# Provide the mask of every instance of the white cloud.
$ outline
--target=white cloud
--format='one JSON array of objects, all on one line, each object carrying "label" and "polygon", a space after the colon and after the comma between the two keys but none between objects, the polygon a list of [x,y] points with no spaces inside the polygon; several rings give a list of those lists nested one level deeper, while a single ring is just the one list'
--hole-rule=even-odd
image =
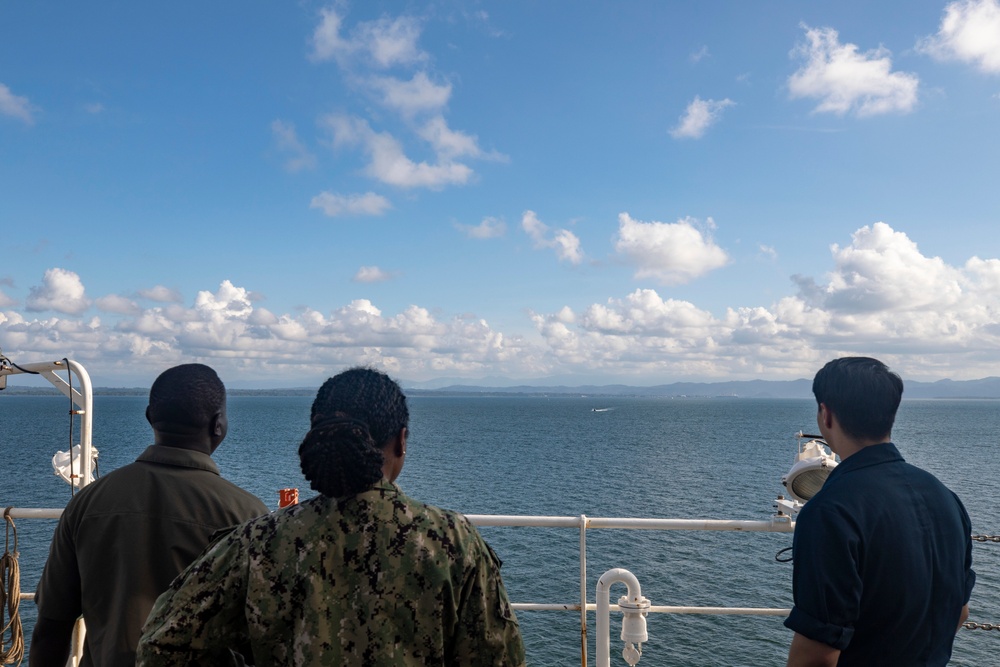
[{"label": "white cloud", "polygon": [[729,260],[727,253],[714,243],[708,231],[714,227],[714,220],[707,218],[705,231],[699,230],[696,219],[688,218],[681,219],[674,223],[636,221],[624,212],[619,214],[619,229],[615,249],[624,258],[636,267],[635,278],[651,278],[664,285],[687,283],[698,277],[727,264]]},{"label": "white cloud", "polygon": [[439,153],[437,163],[415,162],[406,156],[399,142],[389,132],[377,133],[362,119],[330,114],[324,120],[324,124],[332,131],[335,146],[360,145],[369,157],[369,163],[365,170],[368,175],[384,183],[404,188],[426,187],[432,189],[439,189],[449,185],[459,185],[468,182],[474,173],[467,165],[452,160],[452,155]]},{"label": "white cloud", "polygon": [[179,303],[183,300],[181,294],[175,290],[161,285],[157,285],[152,288],[139,290],[137,296],[154,301],[166,303]]},{"label": "white cloud", "polygon": [[535,212],[528,210],[522,215],[522,228],[532,240],[535,248],[539,249],[546,248],[551,248],[555,250],[559,259],[575,265],[580,264],[584,258],[584,254],[580,246],[579,238],[569,230],[559,229],[550,235],[550,228],[539,220]]},{"label": "white cloud", "polygon": [[310,208],[317,208],[322,209],[323,213],[329,217],[334,217],[346,215],[356,216],[361,215],[380,215],[391,208],[391,203],[384,197],[372,192],[362,194],[340,195],[325,191],[311,199]]},{"label": "white cloud", "polygon": [[393,109],[407,116],[422,112],[434,112],[446,107],[452,92],[451,84],[438,85],[431,81],[426,72],[420,71],[415,74],[411,80],[405,81],[391,77],[372,77],[368,83],[381,94],[381,104],[387,108]]},{"label": "white cloud", "polygon": [[106,312],[126,315],[133,314],[137,314],[141,312],[140,306],[134,301],[124,296],[111,294],[99,298],[95,300],[94,305],[101,310]]},{"label": "white cloud", "polygon": [[827,359],[846,354],[875,354],[911,375],[929,374],[939,376],[943,367],[955,379],[984,377],[996,368],[996,351],[1000,346],[1000,259],[972,258],[960,267],[946,265],[940,258],[924,256],[910,238],[881,222],[856,231],[849,246],[831,246],[834,267],[821,284],[799,279],[809,289],[766,306],[732,306],[719,317],[687,301],[665,298],[649,288],[637,290],[625,297],[589,306],[576,313],[565,308],[551,315],[533,314],[533,321],[556,365],[589,368],[598,374],[707,379],[746,379],[758,377],[809,377]]},{"label": "white cloud", "polygon": [[30,125],[34,122],[32,111],[32,106],[26,97],[16,95],[4,84],[0,82],[0,115],[6,115],[20,120]]},{"label": "white cloud", "polygon": [[708,128],[719,120],[724,109],[735,104],[732,100],[727,98],[720,101],[712,100],[703,100],[697,96],[688,106],[684,115],[680,118],[677,126],[669,131],[674,138],[701,138]]},{"label": "white cloud", "polygon": [[697,63],[709,56],[709,50],[707,45],[702,45],[698,50],[690,54],[689,58],[692,63]]},{"label": "white cloud", "polygon": [[956,60],[973,64],[984,72],[994,74],[1000,73],[1000,2],[996,0],[961,0],[947,5],[937,34],[926,38],[918,43],[918,48],[940,60]]},{"label": "white cloud", "polygon": [[420,24],[415,18],[401,17],[393,19],[386,17],[376,20],[357,24],[348,37],[342,37],[343,17],[331,8],[320,9],[320,21],[312,36],[312,59],[319,61],[334,59],[343,60],[350,57],[360,56],[365,58],[369,64],[382,68],[419,63],[427,59],[427,55],[416,46],[420,33]]},{"label": "white cloud", "polygon": [[4,291],[0,288],[0,308],[10,307],[18,304],[17,300],[16,300],[4,293]]},{"label": "white cloud", "polygon": [[853,233],[851,245],[843,248],[836,244],[831,247],[836,269],[829,275],[823,295],[823,307],[832,311],[857,313],[886,312],[897,310],[919,310],[932,307],[953,307],[962,294],[962,278],[960,270],[947,266],[940,257],[929,258],[922,255],[916,244],[903,233],[894,231],[889,225],[879,222],[870,227],[866,226]]},{"label": "white cloud", "polygon": [[794,50],[793,55],[807,62],[787,80],[791,98],[808,98],[821,100],[814,112],[827,112],[842,115],[852,112],[861,117],[889,113],[908,113],[916,106],[919,80],[915,74],[892,71],[890,52],[883,47],[860,54],[855,44],[840,44],[838,32],[830,28],[810,28],[805,26],[807,42]]},{"label": "white cloud", "polygon": [[[320,11],[320,19],[312,38],[312,58],[318,61],[334,59],[345,74],[350,86],[370,94],[366,105],[374,103],[401,117],[403,130],[375,131],[366,119],[335,113],[320,120],[333,133],[333,147],[353,146],[361,148],[368,159],[362,173],[383,183],[403,188],[427,188],[435,190],[454,185],[463,185],[473,180],[474,170],[462,160],[468,158],[506,160],[505,156],[494,151],[483,152],[475,135],[451,128],[443,115],[453,92],[451,83],[427,68],[429,56],[417,46],[422,28],[420,21],[411,17],[383,17],[378,20],[358,23],[349,30],[345,26],[344,16],[331,7]],[[390,68],[416,68],[409,78],[372,73]],[[410,158],[415,142],[430,154],[426,159]],[[289,137],[285,143],[297,146]]]},{"label": "white cloud", "polygon": [[195,309],[207,313],[219,313],[238,318],[246,316],[252,311],[252,294],[244,288],[234,286],[229,280],[225,280],[220,285],[219,289],[214,293],[207,291],[199,291],[195,301]]},{"label": "white cloud", "polygon": [[778,256],[776,249],[772,246],[767,245],[760,243],[762,244],[758,244],[758,249],[761,255],[769,260],[776,260]]},{"label": "white cloud", "polygon": [[383,270],[377,266],[361,266],[353,278],[353,282],[366,283],[386,282],[393,278],[392,274]]},{"label": "white cloud", "polygon": [[105,109],[104,104],[97,102],[89,103],[84,105],[84,110],[89,113],[95,115],[102,113]]},{"label": "white cloud", "polygon": [[457,131],[451,130],[443,117],[437,116],[429,121],[420,129],[419,134],[422,138],[433,146],[438,156],[446,160],[450,160],[461,157],[479,157],[481,153],[476,137]]},{"label": "white cloud", "polygon": [[477,225],[465,225],[457,223],[453,226],[469,238],[478,239],[486,239],[497,238],[504,235],[506,231],[506,224],[503,219],[494,217],[486,217]]},{"label": "white cloud", "polygon": [[[846,354],[873,354],[910,376],[972,378],[996,374],[1000,334],[1000,259],[973,257],[956,266],[923,251],[905,234],[882,222],[859,228],[845,245],[835,244],[817,278],[797,278],[800,290],[769,303],[734,304],[718,313],[652,289],[638,289],[575,309],[565,306],[548,313],[530,313],[535,332],[529,339],[498,330],[477,316],[447,317],[417,303],[390,314],[368,300],[278,314],[259,307],[252,291],[224,280],[215,291],[200,291],[191,307],[173,303],[98,318],[62,310],[60,316],[27,318],[24,311],[5,307],[0,313],[0,336],[5,354],[22,359],[71,357],[100,369],[102,385],[110,377],[129,376],[148,383],[164,367],[185,361],[201,361],[216,367],[225,378],[261,385],[276,380],[298,386],[320,379],[325,369],[372,362],[397,376],[414,380],[445,376],[530,378],[556,375],[616,378],[644,384],[685,379],[809,378],[827,359]],[[62,303],[86,300],[78,276],[62,269],[46,271],[45,292]],[[654,226],[660,223],[635,223],[653,244],[679,232]],[[532,215],[526,226],[546,241],[552,232]],[[132,307],[126,297],[114,301]],[[674,225],[694,227],[688,220]]]},{"label": "white cloud", "polygon": [[285,166],[288,171],[295,172],[316,167],[316,157],[302,144],[297,135],[294,124],[284,122],[280,120],[274,120],[270,126],[278,149],[287,155]]},{"label": "white cloud", "polygon": [[71,315],[79,315],[90,306],[90,301],[86,298],[85,289],[79,276],[74,272],[58,268],[54,268],[46,271],[43,278],[43,285],[31,287],[26,302],[26,310],[33,312],[46,311],[50,310]]}]

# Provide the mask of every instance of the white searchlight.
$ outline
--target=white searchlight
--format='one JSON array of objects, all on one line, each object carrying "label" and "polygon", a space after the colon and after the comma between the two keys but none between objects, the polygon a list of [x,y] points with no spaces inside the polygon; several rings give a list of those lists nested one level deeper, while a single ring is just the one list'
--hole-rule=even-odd
[{"label": "white searchlight", "polygon": [[837,466],[837,462],[832,452],[828,451],[828,446],[821,436],[805,434],[800,431],[797,435],[798,443],[798,450],[794,463],[787,474],[781,480],[791,497],[800,503],[804,504],[820,490],[831,472]]}]

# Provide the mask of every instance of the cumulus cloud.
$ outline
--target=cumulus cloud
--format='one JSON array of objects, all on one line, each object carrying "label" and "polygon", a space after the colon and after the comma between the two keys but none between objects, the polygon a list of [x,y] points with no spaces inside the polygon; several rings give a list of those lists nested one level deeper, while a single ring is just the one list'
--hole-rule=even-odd
[{"label": "cumulus cloud", "polygon": [[278,150],[287,155],[285,167],[290,173],[312,168],[316,166],[316,158],[302,143],[298,138],[294,124],[289,123],[279,120],[274,120],[271,125],[272,133]]},{"label": "cumulus cloud", "polygon": [[938,257],[924,255],[908,236],[881,222],[858,229],[847,246],[831,245],[832,270],[819,282],[798,276],[799,292],[768,305],[731,306],[719,317],[686,301],[667,298],[648,288],[573,312],[565,308],[553,314],[533,314],[533,321],[554,359],[565,365],[583,365],[617,374],[646,373],[655,368],[674,377],[726,378],[778,376],[807,377],[828,358],[845,354],[878,354],[909,374],[940,373],[940,367],[967,378],[984,376],[983,367],[995,367],[996,351],[1000,345],[1000,259],[971,258],[961,266],[951,266]]},{"label": "cumulus cloud", "polygon": [[[437,162],[432,164],[425,161],[415,162],[406,156],[399,141],[387,132],[375,132],[364,119],[333,114],[326,117],[323,122],[332,133],[334,146],[360,145],[369,157],[369,163],[365,170],[366,174],[386,184],[404,188],[426,187],[432,189],[440,189],[448,185],[459,185],[468,182],[473,174],[472,169],[464,164],[453,160],[454,155],[447,152],[439,152]],[[448,143],[442,139],[443,145]]]},{"label": "cumulus cloud", "polygon": [[972,64],[984,72],[992,74],[1000,74],[1000,0],[961,0],[947,5],[937,34],[921,40],[918,44],[918,49],[927,53],[940,60],[956,60]]},{"label": "cumulus cloud", "polygon": [[427,309],[413,304],[395,314],[385,314],[371,300],[359,299],[326,313],[308,307],[297,314],[276,314],[256,306],[252,291],[224,280],[215,291],[200,290],[192,307],[170,304],[117,315],[114,321],[77,318],[26,319],[19,311],[0,312],[0,337],[4,342],[4,353],[21,357],[71,356],[86,364],[99,360],[103,374],[142,375],[146,383],[166,366],[185,360],[209,363],[227,378],[245,377],[262,383],[276,377],[301,383],[322,374],[327,368],[370,363],[406,378],[429,378],[442,375],[483,374],[499,370],[519,377],[537,371],[541,352],[515,335],[505,335],[492,329],[486,321],[469,315],[438,319]]},{"label": "cumulus cloud", "polygon": [[6,115],[20,120],[29,125],[33,124],[34,120],[32,110],[32,106],[26,97],[16,95],[4,84],[0,82],[0,115]]},{"label": "cumulus cloud", "polygon": [[398,111],[406,116],[424,112],[435,112],[446,106],[452,92],[452,86],[448,84],[436,84],[430,80],[426,72],[418,71],[408,82],[392,77],[372,77],[368,83],[379,95],[383,106]]},{"label": "cumulus cloud", "polygon": [[486,217],[477,225],[465,225],[457,223],[453,226],[469,238],[478,239],[486,239],[497,238],[504,235],[506,231],[506,224],[502,218],[490,217]]},{"label": "cumulus cloud", "polygon": [[29,312],[54,311],[74,315],[78,315],[89,308],[90,303],[85,294],[85,290],[79,275],[73,272],[59,268],[53,268],[45,272],[42,285],[31,287],[26,302],[26,307]]},{"label": "cumulus cloud", "polygon": [[535,212],[528,210],[522,215],[522,228],[532,240],[535,248],[539,249],[546,248],[554,249],[559,259],[575,265],[580,264],[583,260],[584,254],[580,246],[580,239],[567,229],[560,229],[553,231],[538,218]]},{"label": "cumulus cloud", "polygon": [[178,291],[161,285],[158,285],[151,288],[138,290],[138,295],[142,298],[154,301],[166,303],[181,303],[182,297]]},{"label": "cumulus cloud", "polygon": [[0,308],[16,306],[18,302],[14,299],[6,294],[1,288],[0,291]]},{"label": "cumulus cloud", "polygon": [[685,114],[680,117],[678,125],[669,131],[674,138],[701,138],[710,126],[714,124],[719,120],[724,109],[735,104],[732,100],[727,98],[719,101],[713,100],[703,100],[697,95],[686,109]]},{"label": "cumulus cloud", "polygon": [[380,215],[392,207],[390,201],[382,196],[372,192],[362,194],[340,195],[325,191],[311,199],[310,208],[320,208],[327,217],[335,217],[347,215]]},{"label": "cumulus cloud", "polygon": [[[344,16],[331,7],[320,11],[320,19],[312,38],[312,58],[317,61],[334,60],[346,74],[350,86],[367,94],[366,106],[374,104],[398,116],[403,122],[391,132],[373,129],[369,120],[348,114],[332,114],[321,119],[320,123],[332,133],[334,148],[358,147],[368,159],[362,173],[383,183],[398,187],[439,189],[469,183],[475,175],[467,159],[507,159],[500,153],[482,150],[475,135],[450,127],[444,113],[454,90],[451,82],[427,68],[429,56],[417,46],[422,28],[420,21],[411,17],[384,17],[379,20],[359,23],[349,30],[345,26]],[[380,71],[390,67],[417,69],[409,76],[386,75]],[[422,147],[428,155],[423,159],[410,157],[407,153],[414,150],[411,143]],[[284,127],[285,144],[296,146]],[[379,114],[379,120],[385,122],[385,114]]]},{"label": "cumulus cloud", "polygon": [[[577,374],[649,381],[810,377],[827,359],[847,354],[875,354],[906,374],[965,379],[994,374],[1000,341],[1000,259],[975,257],[955,265],[924,251],[905,233],[880,222],[858,228],[845,244],[833,244],[822,274],[796,277],[797,288],[769,303],[733,304],[718,313],[647,287],[584,305],[528,314],[535,333],[530,339],[497,330],[477,315],[447,317],[417,303],[389,314],[367,299],[286,313],[267,311],[248,288],[224,281],[214,290],[201,290],[191,306],[168,301],[134,311],[127,297],[99,299],[104,306],[120,305],[100,318],[60,311],[59,316],[27,317],[25,312],[7,307],[0,311],[0,335],[5,353],[20,358],[73,357],[86,364],[98,361],[102,376],[140,373],[147,383],[164,367],[185,361],[201,361],[215,366],[224,377],[264,382],[275,378],[301,385],[332,367],[372,363],[403,379],[496,375],[519,378]],[[45,290],[61,302],[85,299],[82,281],[70,272],[55,268],[46,273]],[[680,232],[651,226],[639,229],[653,242]],[[530,215],[527,225],[547,239],[551,232]]]},{"label": "cumulus cloud", "polygon": [[353,282],[364,283],[372,283],[389,281],[393,278],[392,274],[383,270],[377,266],[361,266],[353,278]]},{"label": "cumulus cloud", "polygon": [[312,58],[317,61],[363,57],[370,64],[381,68],[418,63],[427,59],[427,54],[418,48],[417,43],[421,31],[419,22],[412,17],[383,18],[373,21],[358,23],[347,37],[342,35],[343,17],[331,8],[320,9],[320,20],[312,36]]},{"label": "cumulus cloud", "polygon": [[633,219],[627,212],[619,213],[619,228],[615,248],[618,254],[636,267],[635,277],[639,279],[650,278],[664,285],[683,284],[727,264],[729,260],[727,253],[714,243],[709,232],[715,227],[712,218],[707,219],[704,230],[699,229],[698,221],[692,218],[681,219],[674,223],[644,222]]},{"label": "cumulus cloud", "polygon": [[106,312],[128,315],[141,312],[140,306],[134,301],[124,296],[111,294],[101,297],[94,301],[94,305],[99,309]]},{"label": "cumulus cloud", "polygon": [[859,116],[868,116],[890,113],[908,113],[916,106],[919,80],[915,74],[892,71],[891,53],[882,47],[863,53],[852,43],[841,44],[837,30],[829,28],[811,28],[803,26],[806,31],[806,42],[795,49],[792,55],[806,62],[787,80],[791,98],[807,98],[820,100],[814,111],[842,115],[852,112]]}]

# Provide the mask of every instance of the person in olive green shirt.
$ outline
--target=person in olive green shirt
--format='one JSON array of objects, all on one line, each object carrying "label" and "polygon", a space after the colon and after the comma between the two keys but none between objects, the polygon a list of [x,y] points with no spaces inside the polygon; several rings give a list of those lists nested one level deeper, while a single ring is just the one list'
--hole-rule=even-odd
[{"label": "person in olive green shirt", "polygon": [[65,667],[69,656],[72,631],[78,617],[83,616],[87,630],[80,667],[133,667],[141,628],[158,596],[207,547],[215,532],[269,511],[257,497],[222,478],[211,455],[224,439],[228,430],[225,387],[213,369],[202,364],[184,364],[164,371],[151,386],[146,416],[153,430],[154,442],[135,461],[110,473],[79,491],[68,503],[55,530],[49,556],[35,594],[38,616],[32,636],[29,659],[32,667]]},{"label": "person in olive green shirt", "polygon": [[319,497],[242,524],[213,543],[158,599],[143,631],[136,665],[149,667],[211,663],[226,660],[231,648],[249,644],[255,666],[359,664],[370,666],[521,666],[526,664],[520,630],[501,579],[499,560],[464,516],[408,498],[394,482],[404,465],[409,415],[405,397],[395,382],[374,369],[354,368],[326,381],[312,406],[311,428],[299,449],[302,470]]}]

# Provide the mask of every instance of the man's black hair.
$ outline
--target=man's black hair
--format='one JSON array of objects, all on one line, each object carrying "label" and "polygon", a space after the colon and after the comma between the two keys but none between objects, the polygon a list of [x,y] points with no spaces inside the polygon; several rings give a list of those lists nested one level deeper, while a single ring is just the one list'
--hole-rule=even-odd
[{"label": "man's black hair", "polygon": [[879,360],[867,357],[843,357],[828,362],[815,376],[812,389],[818,404],[825,404],[834,414],[845,432],[856,439],[877,440],[890,435],[903,390],[903,383],[900,377]]},{"label": "man's black hair", "polygon": [[370,368],[356,367],[347,370],[327,380],[318,391],[311,410],[311,428],[299,448],[301,470],[313,489],[329,497],[338,498],[356,494],[371,488],[382,476],[383,457],[382,448],[408,425],[409,414],[406,398],[398,384],[382,372]]},{"label": "man's black hair", "polygon": [[225,410],[226,392],[224,384],[212,368],[204,364],[192,363],[177,366],[164,371],[154,382],[150,389],[148,414],[150,423],[155,429],[167,426],[200,429],[208,425],[214,415]]}]

